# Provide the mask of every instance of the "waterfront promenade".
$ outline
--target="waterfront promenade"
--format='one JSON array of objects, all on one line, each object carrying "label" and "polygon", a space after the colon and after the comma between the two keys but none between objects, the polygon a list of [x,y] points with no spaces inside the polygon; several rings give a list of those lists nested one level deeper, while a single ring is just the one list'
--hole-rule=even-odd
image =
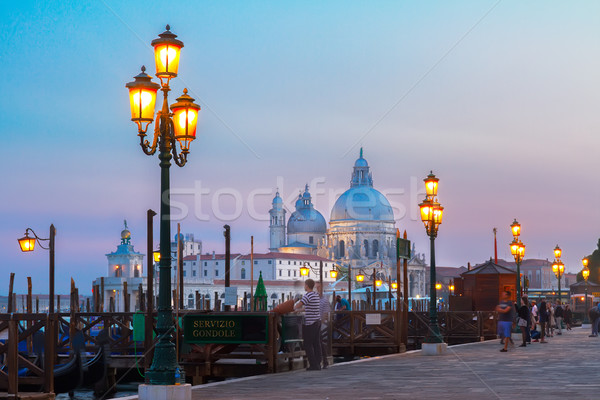
[{"label": "waterfront promenade", "polygon": [[[448,355],[433,357],[424,356],[417,351],[337,364],[323,371],[299,371],[239,379],[193,387],[193,399],[259,399],[263,400],[280,399],[342,399],[346,400],[363,399],[477,399],[600,399],[600,383],[597,370],[600,353],[600,338],[590,338],[588,329],[575,328],[572,332],[563,331],[563,335],[548,338],[549,344],[534,343],[526,348],[510,348],[508,353],[499,352],[501,346],[498,340],[449,347]],[[517,346],[520,342],[520,335],[512,335]]]}]

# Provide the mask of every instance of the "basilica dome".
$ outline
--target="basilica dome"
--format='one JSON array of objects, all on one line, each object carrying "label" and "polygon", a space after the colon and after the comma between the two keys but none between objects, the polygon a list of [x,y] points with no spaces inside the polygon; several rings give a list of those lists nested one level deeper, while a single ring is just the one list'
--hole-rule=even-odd
[{"label": "basilica dome", "polygon": [[325,234],[327,229],[327,224],[322,214],[314,208],[307,184],[304,193],[299,195],[295,205],[296,211],[293,212],[288,221],[287,228],[288,234],[305,233],[312,233]]},{"label": "basilica dome", "polygon": [[384,221],[394,222],[394,217],[392,208],[386,197],[380,192],[373,188],[373,182],[367,161],[363,157],[362,148],[359,156],[355,163],[351,181],[351,187],[336,200],[331,213],[330,221],[351,220]]},{"label": "basilica dome", "polygon": [[342,194],[336,201],[331,213],[331,221],[344,220],[351,220],[394,221],[394,217],[392,207],[384,195],[372,187],[353,187]]}]

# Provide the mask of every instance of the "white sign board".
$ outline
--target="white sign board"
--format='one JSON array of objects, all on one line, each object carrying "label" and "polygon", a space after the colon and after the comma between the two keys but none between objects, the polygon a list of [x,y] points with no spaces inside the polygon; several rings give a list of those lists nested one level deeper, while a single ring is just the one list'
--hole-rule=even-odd
[{"label": "white sign board", "polygon": [[238,300],[237,291],[237,287],[226,287],[225,290],[225,295],[224,304],[227,305],[233,306],[237,305],[237,298]]},{"label": "white sign board", "polygon": [[381,314],[366,314],[366,324],[369,325],[380,325],[381,323]]}]

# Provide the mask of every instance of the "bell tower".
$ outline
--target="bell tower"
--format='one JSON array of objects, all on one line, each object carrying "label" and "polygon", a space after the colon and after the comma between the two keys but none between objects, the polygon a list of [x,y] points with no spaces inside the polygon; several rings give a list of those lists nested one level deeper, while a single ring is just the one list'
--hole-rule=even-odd
[{"label": "bell tower", "polygon": [[270,251],[278,251],[278,248],[286,245],[285,225],[286,221],[285,215],[286,211],[283,207],[283,201],[279,194],[278,190],[272,202],[272,208],[269,212],[270,216],[270,223],[269,227],[270,231]]}]

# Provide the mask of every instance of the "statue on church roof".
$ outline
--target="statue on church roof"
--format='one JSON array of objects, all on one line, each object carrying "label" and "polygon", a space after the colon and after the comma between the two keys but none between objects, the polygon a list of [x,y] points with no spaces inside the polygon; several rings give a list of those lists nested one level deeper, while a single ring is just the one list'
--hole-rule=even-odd
[{"label": "statue on church roof", "polygon": [[130,244],[131,237],[131,233],[128,229],[127,222],[125,218],[124,223],[124,230],[122,230],[121,235],[121,244]]}]

